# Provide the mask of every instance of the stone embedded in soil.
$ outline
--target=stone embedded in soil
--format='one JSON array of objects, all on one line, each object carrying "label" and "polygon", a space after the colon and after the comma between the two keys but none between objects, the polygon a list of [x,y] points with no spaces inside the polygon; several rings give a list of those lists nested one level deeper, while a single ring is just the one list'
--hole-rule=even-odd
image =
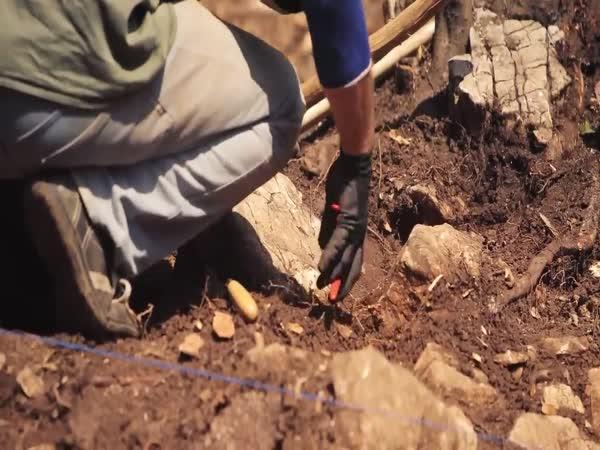
[{"label": "stone embedded in soil", "polygon": [[318,235],[320,227],[320,220],[312,214],[302,201],[302,195],[290,180],[282,174],[278,174],[246,198],[234,208],[236,221],[243,241],[239,246],[247,256],[236,255],[237,260],[243,261],[245,267],[251,267],[253,276],[258,277],[261,285],[268,286],[270,281],[280,284],[298,284],[305,290],[325,299],[327,294],[326,290],[317,290],[316,283],[319,273],[316,269],[321,252],[318,242]]},{"label": "stone embedded in soil", "polygon": [[515,444],[525,448],[552,450],[561,450],[565,449],[574,450],[596,450],[600,449],[599,445],[588,439],[583,435],[574,422],[570,419],[558,416],[547,416],[531,413],[523,413],[516,421],[509,435],[508,439],[510,444]]},{"label": "stone embedded in soil", "polygon": [[[471,423],[459,408],[446,405],[416,378],[410,371],[390,362],[380,353],[370,346],[362,350],[334,355],[331,367],[336,398],[345,403],[366,407],[366,411],[338,409],[335,414],[336,444],[340,448],[360,448],[366,450],[375,449],[380,450],[426,448],[467,450],[477,448],[477,438]],[[381,411],[390,411],[390,414],[375,414],[368,411],[369,407]],[[396,414],[399,420],[393,419]]]},{"label": "stone embedded in soil", "polygon": [[406,192],[412,200],[419,210],[419,214],[423,222],[427,224],[441,224],[449,221],[465,212],[466,206],[460,198],[456,197],[452,199],[454,208],[448,202],[440,200],[438,196],[435,188],[423,185],[415,185],[407,188]]},{"label": "stone embedded in soil", "polygon": [[401,263],[404,270],[415,277],[428,281],[432,281],[441,274],[447,281],[452,282],[470,277],[479,277],[482,260],[483,239],[474,233],[466,233],[458,231],[448,224],[433,226],[415,225],[400,255]]},{"label": "stone embedded in soil", "polygon": [[588,384],[586,392],[590,399],[592,426],[595,433],[600,436],[600,368],[593,368],[588,371]]},{"label": "stone embedded in soil", "polygon": [[600,261],[593,262],[589,269],[593,277],[598,278],[600,278]]},{"label": "stone embedded in soil", "polygon": [[549,415],[556,415],[562,410],[584,414],[585,410],[581,399],[575,394],[570,386],[563,384],[553,384],[544,387],[542,391],[542,413]]},{"label": "stone embedded in soil", "polygon": [[436,392],[445,396],[456,397],[461,401],[469,405],[485,406],[498,400],[498,392],[486,382],[470,378],[457,370],[459,366],[459,362],[454,355],[436,343],[428,343],[415,365],[414,370],[417,376]]},{"label": "stone embedded in soil", "polygon": [[27,397],[32,398],[38,397],[44,394],[45,390],[44,380],[33,372],[30,367],[26,366],[18,373],[16,379],[23,392]]},{"label": "stone embedded in soil", "polygon": [[526,363],[530,359],[527,353],[511,351],[512,350],[508,350],[503,353],[497,354],[494,358],[494,362],[504,366],[512,366]]},{"label": "stone embedded in soil", "polygon": [[587,337],[564,336],[564,337],[551,338],[549,337],[542,340],[540,344],[541,348],[548,353],[556,355],[567,355],[580,353],[589,350],[589,341]]},{"label": "stone embedded in soil", "polygon": [[280,395],[272,394],[264,394],[256,391],[252,391],[235,396],[231,401],[210,423],[210,430],[204,439],[202,448],[237,450],[253,449],[262,450],[271,450],[277,447],[277,440],[279,436],[278,428],[281,405]]},{"label": "stone embedded in soil", "polygon": [[[571,80],[563,66],[559,62],[555,47],[562,37],[560,30],[554,26],[547,29],[537,22],[529,20],[503,20],[492,11],[476,7],[474,24],[470,31],[470,60],[464,55],[449,61],[449,73],[455,73],[455,79],[451,86],[451,101],[457,120],[465,125],[471,132],[478,133],[482,130],[490,110],[496,106],[508,123],[523,125],[524,129],[530,128],[542,135],[547,142],[552,135],[553,122],[551,112],[551,100],[559,96]],[[473,70],[460,81],[458,68],[467,66],[463,61],[470,61]]]},{"label": "stone embedded in soil", "polygon": [[198,358],[200,355],[200,351],[204,346],[204,342],[203,338],[199,335],[195,333],[190,334],[186,335],[183,341],[179,346],[178,349],[180,353],[189,356]]},{"label": "stone embedded in soil", "polygon": [[295,365],[306,366],[306,362],[309,355],[314,356],[313,354],[309,353],[304,350],[288,346],[278,343],[273,343],[266,346],[258,344],[247,352],[247,358],[254,364],[272,368],[275,370],[287,370]]},{"label": "stone embedded in soil", "polygon": [[451,353],[438,344],[431,342],[428,343],[415,364],[414,369],[415,373],[420,377],[434,361],[440,361],[452,367],[456,368],[460,365],[458,359]]},{"label": "stone embedded in soil", "polygon": [[292,332],[296,334],[300,335],[304,333],[304,329],[300,324],[292,322],[291,322],[286,325],[286,327],[287,329]]},{"label": "stone embedded in soil", "polygon": [[332,163],[340,147],[339,135],[335,133],[330,135],[329,135],[313,145],[309,146],[300,160],[300,165],[302,169],[311,174],[318,176],[324,176]]},{"label": "stone embedded in soil", "polygon": [[230,339],[234,336],[235,332],[235,327],[232,316],[229,314],[216,311],[213,318],[212,325],[214,333],[221,339]]},{"label": "stone embedded in soil", "polygon": [[4,365],[6,364],[6,355],[4,353],[0,353],[0,371],[4,369]]}]

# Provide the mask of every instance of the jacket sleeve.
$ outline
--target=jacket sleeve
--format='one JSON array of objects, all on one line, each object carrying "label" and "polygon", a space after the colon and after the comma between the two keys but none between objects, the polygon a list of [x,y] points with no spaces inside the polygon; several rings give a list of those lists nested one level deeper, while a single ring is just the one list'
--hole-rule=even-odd
[{"label": "jacket sleeve", "polygon": [[368,33],[362,0],[301,0],[302,6],[307,18],[313,49],[315,64],[321,84],[326,88],[337,88],[352,85],[364,77],[369,71],[372,63],[370,50]]}]

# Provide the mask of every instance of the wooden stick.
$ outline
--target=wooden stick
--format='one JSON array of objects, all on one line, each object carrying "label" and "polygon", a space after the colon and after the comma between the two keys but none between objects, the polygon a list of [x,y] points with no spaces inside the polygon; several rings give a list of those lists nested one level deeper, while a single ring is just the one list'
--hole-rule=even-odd
[{"label": "wooden stick", "polygon": [[[446,0],[416,0],[397,16],[371,35],[369,39],[372,56],[373,60],[376,61],[407,38],[410,34],[415,32],[424,26],[428,21],[434,17],[444,4]],[[311,107],[323,98],[323,92],[319,81],[318,76],[314,76],[302,84],[302,90],[307,106]]]},{"label": "wooden stick", "polygon": [[[431,19],[428,23],[416,32],[400,45],[391,50],[386,56],[373,65],[372,71],[374,79],[377,79],[394,67],[398,60],[414,52],[420,47],[432,39],[435,28],[435,19]],[[328,114],[330,107],[328,99],[323,99],[308,109],[303,118],[302,133],[321,120]]]}]

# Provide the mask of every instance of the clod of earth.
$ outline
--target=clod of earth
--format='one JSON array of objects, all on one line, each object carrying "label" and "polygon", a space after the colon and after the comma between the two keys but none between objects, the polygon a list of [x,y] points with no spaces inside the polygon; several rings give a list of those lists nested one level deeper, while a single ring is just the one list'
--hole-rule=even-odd
[{"label": "clod of earth", "polygon": [[565,337],[549,338],[544,338],[540,343],[541,348],[548,353],[556,355],[568,355],[580,353],[589,350],[589,341],[587,337],[563,336]]},{"label": "clod of earth", "polygon": [[276,440],[278,434],[277,430],[278,418],[280,411],[280,396],[273,394],[265,394],[257,392],[246,392],[234,398],[210,424],[210,430],[204,439],[203,448],[217,448],[232,450],[243,450],[247,449],[270,450],[277,447]]},{"label": "clod of earth", "polygon": [[507,125],[521,125],[525,129],[532,128],[539,142],[544,145],[548,144],[552,136],[553,121],[551,113],[551,99],[558,97],[571,80],[565,69],[558,60],[555,45],[563,39],[563,34],[556,26],[544,27],[538,22],[530,20],[504,20],[489,10],[476,7],[474,24],[470,32],[471,54],[453,58],[449,63],[451,103],[458,121],[473,133],[479,134],[485,125],[489,110],[497,106],[500,113],[506,120]]},{"label": "clod of earth", "polygon": [[30,367],[26,366],[18,373],[16,378],[17,382],[26,396],[30,398],[34,398],[43,395],[45,392],[45,387],[44,382],[41,377],[40,377],[33,372]]},{"label": "clod of earth", "polygon": [[[477,448],[477,439],[471,423],[459,408],[446,405],[439,399],[408,370],[398,365],[390,363],[381,353],[371,347],[365,349],[334,355],[331,367],[336,398],[345,403],[355,405],[364,405],[367,411],[337,410],[335,420],[337,444],[341,448],[360,448],[366,450],[388,450],[404,448],[424,448],[473,450]],[[390,415],[372,414],[368,408],[373,408],[379,411],[390,411]],[[395,415],[399,418],[394,421],[394,426],[390,428],[390,421]],[[434,424],[434,426],[414,426],[418,424]]]},{"label": "clod of earth", "polygon": [[523,413],[516,421],[508,437],[510,443],[519,445],[523,448],[531,448],[551,450],[560,450],[564,449],[575,450],[595,450],[600,449],[599,445],[588,439],[583,435],[574,422],[570,419],[558,416],[545,416],[532,413]]},{"label": "clod of earth", "polygon": [[580,398],[575,394],[570,386],[563,384],[553,384],[544,387],[542,391],[542,412],[547,415],[557,415],[562,410],[584,414],[585,412],[583,404]]},{"label": "clod of earth", "polygon": [[466,233],[458,231],[448,224],[433,226],[416,225],[410,235],[400,255],[400,260],[403,267],[408,273],[420,279],[431,281],[441,274],[450,282],[467,278],[468,277],[479,277],[482,260],[483,238],[473,233]]},{"label": "clod of earth", "polygon": [[528,354],[521,352],[517,352],[508,350],[503,353],[497,354],[494,358],[494,362],[504,366],[511,366],[518,365],[526,363],[529,359]]},{"label": "clod of earth", "polygon": [[282,174],[278,174],[247,197],[234,208],[237,225],[240,229],[240,236],[244,241],[239,246],[248,256],[238,255],[243,267],[252,267],[252,276],[256,278],[257,284],[270,288],[269,283],[278,284],[291,291],[297,286],[325,301],[327,297],[327,290],[317,290],[316,283],[319,273],[316,269],[321,252],[318,242],[318,234],[320,226],[320,220],[312,214],[302,201],[302,195],[288,177]]},{"label": "clod of earth", "polygon": [[588,385],[586,389],[586,392],[590,399],[592,426],[593,429],[596,434],[600,435],[600,368],[593,368],[588,371]]},{"label": "clod of earth", "polygon": [[336,133],[328,136],[319,141],[317,145],[310,146],[301,158],[300,163],[301,168],[312,175],[323,177],[327,172],[336,157],[340,147],[339,140],[339,135]]},{"label": "clod of earth", "polygon": [[234,336],[235,332],[235,327],[232,316],[226,313],[216,311],[213,318],[212,325],[214,333],[221,339],[230,339]]},{"label": "clod of earth", "polygon": [[183,341],[179,346],[178,349],[180,353],[192,357],[196,357],[196,358],[200,356],[200,350],[205,346],[204,340],[201,336],[195,333],[191,333],[186,336]]}]

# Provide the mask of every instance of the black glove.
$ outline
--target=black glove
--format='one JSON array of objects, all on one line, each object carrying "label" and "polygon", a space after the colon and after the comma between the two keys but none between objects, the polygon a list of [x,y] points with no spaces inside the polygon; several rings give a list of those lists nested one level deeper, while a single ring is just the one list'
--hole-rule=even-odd
[{"label": "black glove", "polygon": [[371,155],[355,156],[346,155],[342,150],[340,157],[334,163],[328,175],[326,183],[326,203],[322,218],[322,222],[319,237],[319,244],[323,251],[318,267],[321,274],[317,282],[317,287],[322,288],[338,280],[342,280],[338,295],[334,298],[330,297],[332,301],[342,300],[349,292],[359,277],[362,269],[363,253],[363,246],[367,228],[368,212],[369,188],[371,173]]}]

